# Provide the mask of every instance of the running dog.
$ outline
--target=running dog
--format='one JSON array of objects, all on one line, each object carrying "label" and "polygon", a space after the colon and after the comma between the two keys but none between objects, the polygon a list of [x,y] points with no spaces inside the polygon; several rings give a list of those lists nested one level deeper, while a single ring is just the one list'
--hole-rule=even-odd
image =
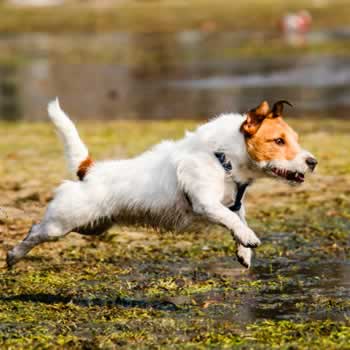
[{"label": "running dog", "polygon": [[49,204],[42,221],[32,227],[25,239],[7,253],[7,264],[10,268],[36,246],[44,242],[53,241],[72,232],[84,234],[101,234],[115,224],[143,224],[161,228],[179,230],[186,228],[196,220],[203,219],[222,225],[228,229],[237,243],[237,256],[240,263],[247,268],[251,265],[252,249],[260,245],[260,240],[246,222],[244,206],[242,202],[246,188],[259,178],[266,177],[284,180],[291,184],[298,184],[304,182],[305,174],[314,170],[317,164],[315,157],[299,145],[297,133],[283,120],[283,106],[288,101],[278,101],[272,107],[265,101],[245,114],[223,114],[201,126],[178,141],[164,141],[137,157],[123,160],[93,161],[72,122],[62,110],[57,99],[48,105],[49,116],[62,139],[69,168],[79,178],[75,181],[67,180],[56,189],[54,198]]}]

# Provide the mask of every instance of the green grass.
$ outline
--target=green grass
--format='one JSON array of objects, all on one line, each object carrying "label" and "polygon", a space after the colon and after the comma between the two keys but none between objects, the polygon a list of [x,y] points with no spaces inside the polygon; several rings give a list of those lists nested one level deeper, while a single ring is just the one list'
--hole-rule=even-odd
[{"label": "green grass", "polygon": [[[220,348],[255,349],[347,349],[350,342],[349,314],[350,307],[346,277],[348,273],[350,214],[350,160],[348,154],[349,121],[311,118],[307,120],[289,120],[298,132],[302,143],[320,159],[317,173],[308,179],[304,185],[294,188],[268,180],[258,181],[248,193],[248,221],[264,242],[257,250],[252,269],[247,272],[234,259],[235,247],[229,233],[221,227],[199,225],[195,230],[178,234],[133,227],[116,227],[101,237],[85,237],[73,234],[57,242],[38,247],[12,271],[6,271],[4,263],[6,249],[23,238],[31,224],[39,220],[55,186],[67,175],[61,146],[50,125],[42,123],[0,123],[0,187],[2,195],[0,201],[0,234],[1,240],[0,349],[69,348],[139,349],[148,348],[195,349]],[[195,127],[195,122],[174,121],[170,122],[80,122],[79,128],[95,159],[134,156],[163,138],[180,138],[185,130]]]},{"label": "green grass", "polygon": [[290,1],[272,0],[257,0],[237,1],[221,0],[213,2],[209,0],[173,1],[127,1],[111,8],[101,8],[97,10],[77,2],[57,8],[16,8],[0,5],[0,32],[36,32],[41,31],[58,32],[87,31],[91,32],[102,31],[126,31],[163,32],[196,29],[205,31],[218,30],[263,30],[275,28],[281,14],[294,10],[307,9],[313,14],[315,27],[344,27],[350,23],[350,9],[346,0],[333,0],[329,6],[317,6],[316,2],[301,0]]}]

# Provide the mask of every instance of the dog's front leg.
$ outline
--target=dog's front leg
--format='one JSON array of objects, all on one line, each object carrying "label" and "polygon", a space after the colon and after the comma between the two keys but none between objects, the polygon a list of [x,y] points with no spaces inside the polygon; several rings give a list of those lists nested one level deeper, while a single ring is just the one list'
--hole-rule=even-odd
[{"label": "dog's front leg", "polygon": [[213,203],[212,201],[208,200],[203,200],[203,198],[195,198],[191,197],[194,212],[198,214],[206,216],[209,220],[215,223],[223,225],[228,228],[231,232],[234,238],[238,243],[244,247],[251,248],[257,247],[261,243],[259,239],[251,229],[245,224],[242,221],[237,214],[231,211],[226,207],[218,201]]},{"label": "dog's front leg", "polygon": [[[238,260],[244,267],[249,268],[251,264],[252,255],[253,253],[251,248],[245,247],[241,244],[237,242],[237,248],[236,255]],[[243,205],[242,205],[241,209],[237,213],[242,222],[246,225],[247,225],[247,223],[245,217],[245,209]]]},{"label": "dog's front leg", "polygon": [[245,247],[256,247],[260,244],[260,240],[250,228],[241,220],[237,214],[222,204],[224,193],[224,180],[225,174],[221,166],[216,163],[212,158],[206,154],[197,154],[196,157],[192,156],[183,160],[178,166],[177,172],[178,182],[182,190],[186,195],[191,203],[194,212],[205,217],[210,221],[224,226],[228,228],[236,241]]}]

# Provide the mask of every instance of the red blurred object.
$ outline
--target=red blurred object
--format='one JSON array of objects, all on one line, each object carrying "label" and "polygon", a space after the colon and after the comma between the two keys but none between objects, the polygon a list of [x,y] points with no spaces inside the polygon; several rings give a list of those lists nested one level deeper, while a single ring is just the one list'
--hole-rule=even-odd
[{"label": "red blurred object", "polygon": [[312,20],[311,14],[307,11],[303,10],[296,13],[289,13],[283,16],[280,21],[279,25],[282,32],[285,33],[305,33],[309,32],[311,28]]}]

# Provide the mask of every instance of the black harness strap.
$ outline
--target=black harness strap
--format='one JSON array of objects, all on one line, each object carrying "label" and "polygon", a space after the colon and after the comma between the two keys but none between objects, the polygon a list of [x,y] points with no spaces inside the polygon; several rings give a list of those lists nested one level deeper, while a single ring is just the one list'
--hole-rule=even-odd
[{"label": "black harness strap", "polygon": [[230,173],[228,172],[232,171],[232,166],[231,162],[226,160],[226,155],[222,152],[216,152],[214,153],[216,157],[222,166],[224,168],[225,172]]},{"label": "black harness strap", "polygon": [[228,208],[232,211],[236,211],[235,212],[240,210],[242,206],[242,199],[244,195],[246,189],[249,185],[249,183],[243,183],[245,184],[237,183],[236,181],[237,191],[237,192],[234,204]]},{"label": "black harness strap", "polygon": [[[250,182],[246,183],[241,183],[235,182],[237,187],[237,191],[235,200],[233,205],[229,207],[230,210],[236,212],[240,210],[242,206],[242,199],[246,190],[246,189],[250,184]],[[215,152],[214,154],[226,172],[229,173],[232,169],[232,165],[230,161],[226,160],[226,155],[222,152]]]}]

